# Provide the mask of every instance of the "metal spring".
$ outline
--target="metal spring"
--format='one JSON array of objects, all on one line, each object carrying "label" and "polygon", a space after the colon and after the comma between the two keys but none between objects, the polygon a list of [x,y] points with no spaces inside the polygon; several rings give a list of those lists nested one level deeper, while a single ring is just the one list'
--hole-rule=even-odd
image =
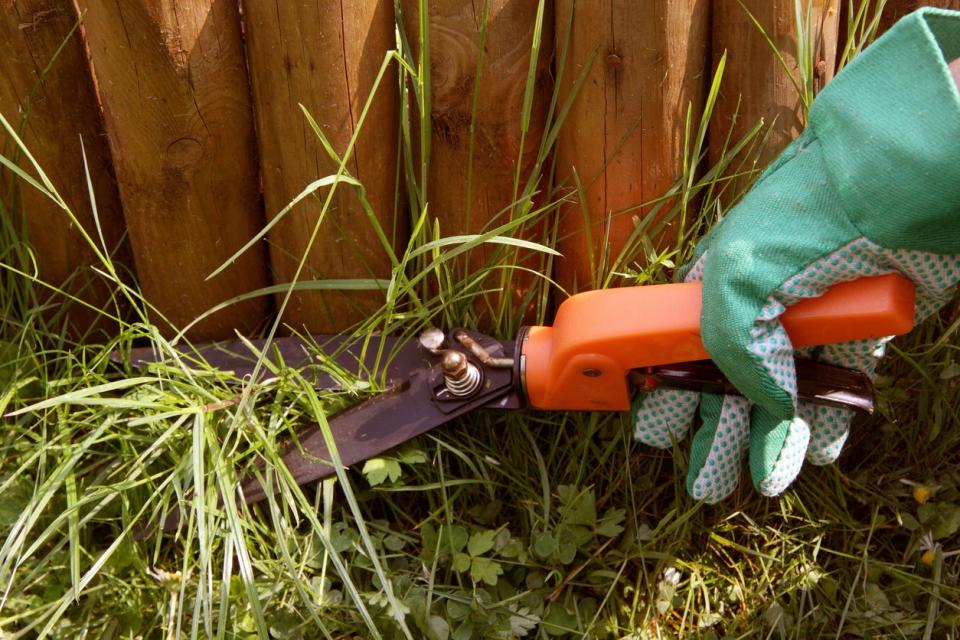
[{"label": "metal spring", "polygon": [[481,374],[478,368],[474,364],[467,363],[467,367],[465,372],[457,378],[452,375],[444,374],[445,385],[448,391],[453,395],[459,397],[468,396],[476,392],[480,385],[482,380]]}]

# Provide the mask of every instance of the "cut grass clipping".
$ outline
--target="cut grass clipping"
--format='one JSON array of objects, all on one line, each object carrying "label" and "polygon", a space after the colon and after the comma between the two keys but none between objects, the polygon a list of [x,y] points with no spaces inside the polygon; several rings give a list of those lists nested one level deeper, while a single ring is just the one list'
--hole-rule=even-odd
[{"label": "cut grass clipping", "polygon": [[[127,282],[99,237],[86,237],[115,296],[103,312],[121,326],[110,338],[70,339],[61,326],[73,299],[50,308],[51,286],[38,280],[33,257],[21,231],[18,189],[37,189],[64,209],[64,226],[77,221],[7,120],[2,121],[11,142],[2,161],[17,178],[6,185],[0,228],[0,410],[5,416],[0,466],[0,637],[383,638],[609,637],[660,638],[957,637],[960,530],[960,357],[955,337],[960,320],[956,304],[896,344],[878,383],[879,412],[856,426],[839,464],[802,473],[795,486],[778,499],[761,498],[748,487],[714,508],[696,504],[684,493],[685,446],[666,453],[634,444],[622,416],[594,413],[473,415],[316,486],[300,488],[280,473],[276,496],[251,511],[219,496],[232,495],[238,478],[259,462],[276,465],[279,442],[309,420],[319,421],[380,388],[382,365],[360,378],[331,370],[344,384],[340,393],[315,391],[296,372],[278,367],[255,387],[200,364],[187,367],[154,324],[164,321]],[[478,236],[447,237],[429,214],[426,189],[430,133],[429,27],[423,2],[417,15],[402,15],[396,49],[384,59],[378,83],[401,82],[402,185],[413,231],[411,242],[396,254],[378,228],[394,269],[386,281],[298,281],[251,296],[311,287],[384,290],[382,310],[354,329],[358,341],[380,332],[415,334],[425,326],[473,325],[481,313],[497,335],[513,336],[528,306],[539,323],[547,319],[559,204],[578,201],[583,184],[554,184],[550,155],[570,104],[553,94],[542,139],[522,138],[537,154],[532,177],[514,176],[514,201]],[[593,257],[599,285],[608,286],[669,281],[672,267],[689,259],[697,238],[737,200],[733,177],[753,176],[767,129],[759,123],[710,167],[703,161],[707,126],[724,70],[720,63],[700,122],[688,121],[684,175],[650,206],[683,230],[675,245],[657,253],[649,241],[661,229],[641,222],[623,253]],[[347,171],[353,143],[339,156],[315,125],[319,141],[340,167],[306,188],[302,198],[320,198],[326,212],[335,189],[353,189],[366,207],[362,187]],[[851,2],[845,63],[874,36],[883,3]],[[111,367],[109,353],[136,343],[152,345],[167,361],[140,374]],[[806,105],[812,98],[810,20],[798,3],[800,73],[795,80]],[[173,502],[184,505],[186,518],[178,535],[132,539],[141,522],[158,520]],[[518,269],[535,275],[523,301],[499,295]],[[417,55],[403,35],[403,22],[419,21]],[[467,259],[481,244],[488,259],[483,269],[467,269]],[[535,68],[530,67],[522,122],[528,123]],[[531,48],[537,54],[545,1],[541,0]],[[566,39],[558,38],[558,64],[565,64]],[[136,322],[121,321],[120,307],[129,308]],[[293,203],[281,215],[298,215]]]}]

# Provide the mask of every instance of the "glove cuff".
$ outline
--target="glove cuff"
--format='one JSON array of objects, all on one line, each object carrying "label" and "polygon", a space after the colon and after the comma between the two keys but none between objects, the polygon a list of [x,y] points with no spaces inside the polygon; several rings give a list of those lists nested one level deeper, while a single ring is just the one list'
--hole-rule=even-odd
[{"label": "glove cuff", "polygon": [[819,94],[810,109],[809,123],[822,146],[829,175],[852,222],[868,237],[885,246],[948,253],[960,252],[960,228],[956,224],[957,204],[960,200],[960,93],[946,65],[960,54],[960,12],[925,8],[906,16],[861,54]]}]

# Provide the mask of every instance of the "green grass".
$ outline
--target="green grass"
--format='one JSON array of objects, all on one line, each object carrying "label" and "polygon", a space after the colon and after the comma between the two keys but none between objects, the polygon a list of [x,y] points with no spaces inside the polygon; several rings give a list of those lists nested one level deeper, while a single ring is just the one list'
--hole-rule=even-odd
[{"label": "green grass", "polygon": [[[343,392],[314,391],[295,370],[279,368],[256,387],[209,368],[187,366],[147,317],[159,317],[123,278],[96,236],[89,237],[118,301],[133,314],[110,339],[72,339],[63,328],[64,316],[45,307],[49,287],[36,279],[32,255],[22,236],[16,189],[40,189],[71,214],[22,144],[14,144],[3,157],[23,159],[19,179],[10,183],[0,222],[0,412],[5,415],[0,461],[0,638],[272,637],[283,638],[613,637],[660,638],[956,637],[960,619],[960,536],[960,368],[956,336],[960,314],[957,304],[898,342],[878,381],[879,412],[856,425],[838,465],[805,469],[793,487],[777,500],[760,497],[747,485],[717,507],[697,504],[684,493],[687,443],[668,453],[635,444],[623,416],[594,413],[474,414],[317,486],[299,488],[280,474],[277,497],[252,510],[218,502],[259,459],[276,464],[280,439],[308,420],[318,421],[379,388],[381,367],[360,378],[339,371]],[[545,320],[554,288],[548,279],[560,203],[578,201],[577,184],[556,184],[550,155],[569,106],[553,94],[543,139],[522,142],[537,148],[534,176],[514,176],[514,200],[480,236],[450,237],[432,220],[427,195],[430,129],[429,30],[421,7],[416,47],[402,37],[383,63],[380,83],[401,82],[402,211],[410,211],[411,242],[394,253],[385,234],[380,236],[394,268],[385,281],[297,282],[279,288],[386,288],[383,308],[355,329],[359,341],[378,331],[415,333],[428,324],[472,326],[481,314],[497,335],[512,336],[523,317],[499,291],[518,268],[538,274],[526,299]],[[640,225],[623,254],[595,257],[600,284],[610,285],[669,281],[672,266],[689,258],[696,240],[737,198],[731,178],[750,173],[766,134],[759,124],[709,168],[704,163],[707,124],[722,72],[721,65],[702,122],[689,120],[684,173],[669,192],[652,204],[665,220],[684,221],[677,245],[656,250],[649,241],[659,229]],[[338,156],[315,128],[340,170],[307,187],[303,196],[320,198],[326,212],[335,189],[352,189],[367,207],[362,188],[346,170],[352,146]],[[144,372],[118,371],[108,354],[149,342],[169,360]],[[145,521],[156,521],[178,500],[187,506],[184,528],[176,535],[133,540],[133,530]],[[872,37],[882,2],[852,15],[844,63]],[[466,259],[484,244],[486,267],[469,270]],[[933,496],[920,505],[913,482],[933,488]],[[924,563],[921,546],[934,548]]]}]

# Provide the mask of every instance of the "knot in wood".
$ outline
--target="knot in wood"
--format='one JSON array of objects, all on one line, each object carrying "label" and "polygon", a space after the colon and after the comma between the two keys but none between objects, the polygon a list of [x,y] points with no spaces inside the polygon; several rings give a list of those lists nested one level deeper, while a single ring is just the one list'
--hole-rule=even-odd
[{"label": "knot in wood", "polygon": [[177,169],[185,169],[196,164],[202,159],[203,153],[203,145],[195,138],[189,136],[185,136],[177,139],[168,144],[165,153],[165,160],[168,165]]}]

